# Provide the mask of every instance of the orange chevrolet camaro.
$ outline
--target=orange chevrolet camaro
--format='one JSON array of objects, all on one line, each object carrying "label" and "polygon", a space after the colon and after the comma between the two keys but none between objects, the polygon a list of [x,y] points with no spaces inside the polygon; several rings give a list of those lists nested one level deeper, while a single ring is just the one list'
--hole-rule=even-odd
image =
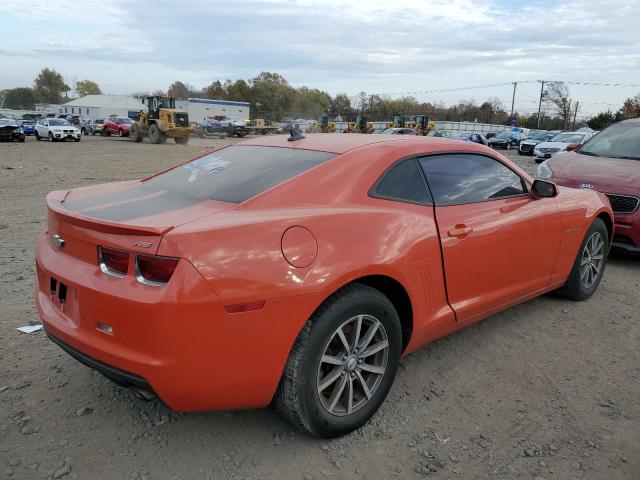
[{"label": "orange chevrolet camaro", "polygon": [[264,407],[273,402],[291,422],[315,436],[339,436],[362,425],[377,411],[392,385],[400,357],[438,338],[513,305],[555,289],[573,301],[590,298],[602,278],[612,235],[613,216],[608,198],[594,191],[568,188],[532,178],[500,154],[482,145],[440,138],[378,135],[317,134],[259,138],[231,145],[146,179],[51,192],[47,197],[48,229],[37,242],[37,307],[49,338],[71,355],[119,384],[155,394],[172,409],[186,411]]}]

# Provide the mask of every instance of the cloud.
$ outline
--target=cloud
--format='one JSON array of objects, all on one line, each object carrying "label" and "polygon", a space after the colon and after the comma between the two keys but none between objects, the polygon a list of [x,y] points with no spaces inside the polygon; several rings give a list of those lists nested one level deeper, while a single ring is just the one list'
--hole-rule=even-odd
[{"label": "cloud", "polygon": [[[351,1],[323,0],[255,0],[219,3],[202,0],[183,2],[164,0],[132,8],[130,1],[112,0],[99,9],[58,9],[56,3],[32,0],[27,10],[20,1],[6,0],[0,8],[22,25],[44,25],[42,35],[19,38],[21,52],[42,67],[63,59],[65,64],[76,64],[81,76],[91,78],[90,68],[100,74],[99,82],[121,90],[164,88],[173,80],[180,79],[200,87],[215,79],[248,78],[264,70],[277,71],[293,83],[337,91],[401,92],[525,79],[552,78],[587,81],[633,81],[640,76],[640,33],[636,23],[640,0],[582,1],[534,1],[526,3],[491,0],[482,3],[469,0],[420,1],[403,4],[386,0]],[[54,19],[63,22],[63,30],[52,27]],[[143,81],[144,85],[127,83],[127,78]]]}]

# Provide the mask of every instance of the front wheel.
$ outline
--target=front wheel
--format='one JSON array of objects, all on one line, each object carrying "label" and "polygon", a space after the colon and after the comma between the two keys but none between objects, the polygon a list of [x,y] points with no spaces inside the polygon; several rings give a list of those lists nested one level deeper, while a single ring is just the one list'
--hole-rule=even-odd
[{"label": "front wheel", "polygon": [[359,428],[373,416],[389,392],[396,374],[402,346],[402,336],[398,314],[389,299],[377,290],[364,285],[354,284],[343,288],[327,299],[307,322],[296,340],[289,357],[276,394],[275,403],[282,414],[297,427],[316,437],[337,437]]},{"label": "front wheel", "polygon": [[35,133],[35,137],[37,141],[39,141],[43,138],[38,134],[37,130]]},{"label": "front wheel", "polygon": [[585,235],[573,265],[572,269],[564,286],[557,292],[561,295],[569,299],[576,301],[586,300],[595,293],[603,276],[607,260],[609,245],[609,235],[606,226],[601,218],[596,218],[593,222]]},{"label": "front wheel", "polygon": [[53,135],[50,131],[48,137],[49,137],[49,141],[51,142],[54,142],[55,140]]},{"label": "front wheel", "polygon": [[176,144],[185,145],[188,143],[189,138],[188,136],[185,136],[181,137],[174,137],[174,140]]}]

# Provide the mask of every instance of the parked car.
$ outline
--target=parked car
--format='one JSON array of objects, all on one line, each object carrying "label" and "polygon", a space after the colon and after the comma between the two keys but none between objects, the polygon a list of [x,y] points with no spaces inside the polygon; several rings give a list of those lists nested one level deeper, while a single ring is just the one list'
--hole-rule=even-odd
[{"label": "parked car", "polygon": [[518,303],[553,290],[573,300],[586,300],[597,290],[606,263],[614,218],[607,198],[595,191],[564,188],[543,180],[537,181],[496,151],[473,143],[413,136],[312,134],[298,137],[267,136],[223,148],[146,179],[56,191],[47,195],[48,226],[36,246],[36,304],[48,337],[68,353],[122,385],[154,392],[172,409],[192,411],[264,407],[274,402],[293,424],[317,437],[336,437],[362,426],[377,410],[391,388],[401,357],[440,337]]},{"label": "parked car", "polygon": [[223,135],[225,134],[230,137],[236,136],[241,138],[251,133],[251,128],[247,126],[243,119],[234,119],[228,118],[230,119],[223,119],[219,120],[215,119],[206,119],[204,123],[197,126],[195,133],[201,138],[203,138],[207,135]]},{"label": "parked car", "polygon": [[78,143],[81,139],[81,131],[66,120],[62,118],[42,118],[35,125],[36,130],[35,134],[37,141],[47,137],[51,142],[58,141],[64,141],[68,139],[72,139]]},{"label": "parked car", "polygon": [[553,156],[575,148],[584,143],[598,132],[588,129],[590,130],[571,132],[562,132],[553,137],[550,141],[539,143],[534,148],[534,158],[537,164]]},{"label": "parked car", "polygon": [[554,137],[562,131],[546,131],[542,130],[534,132],[526,139],[520,142],[518,149],[518,153],[522,155],[533,155],[534,147],[539,144],[550,141]]},{"label": "parked car", "polygon": [[413,129],[407,128],[388,128],[383,131],[382,134],[401,135],[416,135],[415,131]]},{"label": "parked car", "polygon": [[493,148],[503,148],[509,150],[515,147],[520,143],[518,139],[514,138],[511,132],[502,132],[487,140],[489,146]]},{"label": "parked car", "polygon": [[31,120],[18,120],[18,123],[20,126],[24,135],[35,135],[35,122]]},{"label": "parked car", "polygon": [[132,124],[133,124],[133,120],[127,117],[111,116],[105,119],[104,118],[103,127],[100,133],[104,136],[117,135],[123,137],[127,137],[129,134],[129,130]]},{"label": "parked car", "polygon": [[101,134],[104,124],[104,119],[99,119],[95,120],[91,119],[92,120],[88,120],[84,123],[82,133],[86,135],[92,135]]},{"label": "parked car", "polygon": [[485,134],[484,135],[487,140],[488,140],[494,137],[500,133],[502,132],[489,132]]},{"label": "parked car", "polygon": [[480,144],[483,145],[487,145],[488,141],[482,134],[472,133],[460,133],[452,136],[451,138],[459,140],[462,140]]},{"label": "parked car", "polygon": [[0,118],[0,141],[12,141],[25,142],[25,136],[18,122],[11,118]]},{"label": "parked car", "polygon": [[537,173],[538,178],[547,179],[558,184],[576,188],[591,189],[604,193],[610,200],[615,218],[615,231],[612,246],[630,253],[640,254],[640,119],[633,119],[614,124],[589,140],[577,149],[554,157],[540,164]]},{"label": "parked car", "polygon": [[435,137],[444,137],[449,138],[452,136],[450,132],[445,130],[435,130],[431,132],[426,136]]}]

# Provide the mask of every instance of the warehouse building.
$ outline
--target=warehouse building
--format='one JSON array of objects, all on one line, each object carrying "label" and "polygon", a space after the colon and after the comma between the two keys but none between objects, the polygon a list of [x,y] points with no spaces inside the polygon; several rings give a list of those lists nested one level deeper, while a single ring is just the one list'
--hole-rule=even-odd
[{"label": "warehouse building", "polygon": [[137,98],[124,95],[87,95],[64,104],[59,107],[59,113],[69,115],[80,115],[85,119],[94,119],[105,118],[111,115],[114,115],[133,118],[137,118],[140,111],[148,108]]},{"label": "warehouse building", "polygon": [[237,119],[250,119],[250,102],[240,102],[223,100],[219,100],[196,98],[190,98],[187,100],[176,100],[176,108],[187,112],[189,116],[190,121],[202,123],[208,118],[223,117]]}]

